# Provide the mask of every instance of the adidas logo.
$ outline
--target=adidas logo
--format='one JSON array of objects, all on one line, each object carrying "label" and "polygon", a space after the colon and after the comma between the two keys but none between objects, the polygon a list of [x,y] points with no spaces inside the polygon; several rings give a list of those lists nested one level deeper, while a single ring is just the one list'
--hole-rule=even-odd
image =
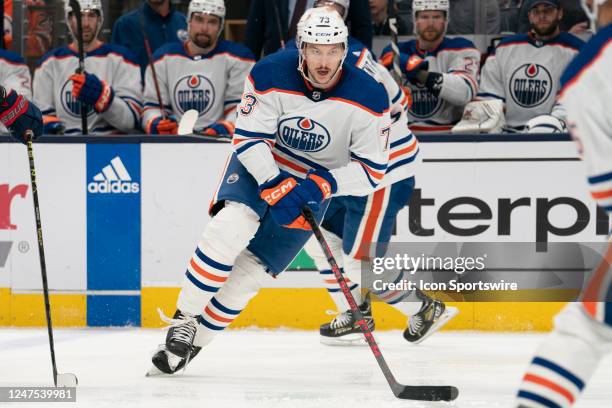
[{"label": "adidas logo", "polygon": [[88,192],[92,193],[113,194],[123,194],[140,193],[140,184],[132,181],[132,179],[119,156],[118,156],[111,160],[110,164],[104,167],[101,172],[94,176],[92,182],[88,183],[87,188]]}]

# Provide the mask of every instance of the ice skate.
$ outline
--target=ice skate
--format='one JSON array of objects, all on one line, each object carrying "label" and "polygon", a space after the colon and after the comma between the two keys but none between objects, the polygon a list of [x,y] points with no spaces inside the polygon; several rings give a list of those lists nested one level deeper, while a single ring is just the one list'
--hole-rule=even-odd
[{"label": "ice skate", "polygon": [[409,342],[415,344],[419,344],[441,328],[458,313],[458,309],[454,307],[448,307],[441,301],[435,300],[430,298],[426,298],[420,311],[409,318],[408,326],[403,333],[403,337]]},{"label": "ice skate", "polygon": [[[321,343],[329,345],[345,345],[366,344],[361,330],[352,312],[349,310],[338,314],[330,323],[322,325],[320,328]],[[372,315],[370,296],[369,293],[360,307],[361,312],[371,331],[374,331],[375,325]]]}]

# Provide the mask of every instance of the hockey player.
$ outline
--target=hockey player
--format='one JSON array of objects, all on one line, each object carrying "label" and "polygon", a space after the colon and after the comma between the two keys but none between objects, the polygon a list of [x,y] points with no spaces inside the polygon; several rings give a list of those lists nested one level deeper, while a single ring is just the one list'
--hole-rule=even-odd
[{"label": "hockey player", "polygon": [[163,118],[156,91],[154,79],[151,68],[147,67],[144,92],[145,108],[142,120],[143,127],[148,134],[176,134],[178,129],[177,123],[186,111],[194,109],[200,113],[195,129],[203,129],[204,134],[215,135],[233,135],[237,104],[240,102],[244,81],[255,62],[255,58],[247,48],[237,43],[219,39],[224,24],[225,10],[224,0],[192,0],[189,5],[187,18],[189,38],[185,43],[177,42],[166,44],[154,53],[153,58],[162,99],[167,116]]},{"label": "hockey player", "polygon": [[[405,83],[412,95],[413,103],[408,115],[410,129],[416,133],[436,133],[449,131],[460,119],[465,105],[475,97],[478,91],[477,79],[480,60],[480,53],[471,41],[460,37],[451,38],[445,37],[446,30],[449,19],[449,0],[413,0],[412,7],[416,39],[399,43],[401,67],[406,79]],[[381,61],[387,68],[392,69],[393,54],[389,45],[383,51]]]},{"label": "hockey player", "polygon": [[140,69],[132,53],[121,46],[104,43],[97,38],[103,24],[103,8],[100,0],[79,0],[82,13],[82,26],[85,57],[85,72],[77,73],[78,65],[78,48],[76,40],[76,18],[67,0],[65,6],[66,20],[70,31],[75,40],[69,45],[52,50],[43,57],[34,74],[33,90],[34,100],[43,112],[45,123],[45,133],[54,134],[61,133],[64,128],[66,134],[77,134],[82,132],[81,111],[82,106],[86,109],[88,120],[88,132],[92,134],[105,134],[133,132],[139,128],[140,115],[142,110]]},{"label": "hockey player", "polygon": [[[612,348],[612,303],[610,297],[612,290],[612,240],[600,263],[583,292],[581,302],[568,304],[555,318],[554,329],[539,347],[523,378],[518,394],[518,406],[525,408],[535,408],[550,407],[567,408],[573,405],[593,374],[599,362]],[[612,120],[606,107],[612,97],[612,10],[612,0],[593,0],[583,5],[593,19],[597,19],[599,31],[582,49],[579,54],[569,65],[561,77],[562,88],[560,99],[567,109],[569,127],[573,136],[576,140],[586,167],[591,195],[608,214],[612,214]],[[606,406],[612,403],[612,397]]]},{"label": "hockey player", "polygon": [[332,195],[366,195],[373,191],[384,176],[387,165],[390,121],[387,96],[384,87],[362,71],[344,63],[346,57],[348,30],[336,12],[324,15],[302,28],[299,52],[274,54],[257,63],[246,80],[233,140],[234,151],[227,164],[211,208],[213,218],[207,225],[195,253],[188,264],[175,315],[163,346],[153,357],[153,364],[163,372],[173,373],[230,323],[256,293],[269,274],[277,275],[285,269],[310,237],[311,232],[301,213],[305,205],[310,206],[320,221]]},{"label": "hockey player", "polygon": [[31,76],[27,65],[21,56],[13,52],[1,49],[0,50],[0,83],[5,87],[13,90],[24,97],[29,99],[32,95],[31,88]]},{"label": "hockey player", "polygon": [[42,115],[38,107],[24,96],[11,89],[0,86],[0,123],[5,127],[9,129],[11,136],[22,143],[26,143],[26,131],[32,130],[32,137],[36,138],[42,134],[43,126]]},{"label": "hockey player", "polygon": [[478,96],[483,102],[476,102],[466,110],[471,118],[476,116],[473,109],[477,106],[485,104],[491,108],[493,118],[489,122],[489,128],[474,129],[470,127],[470,121],[463,121],[455,131],[462,132],[491,132],[498,133],[504,125],[510,131],[545,132],[549,133],[565,131],[565,112],[562,106],[555,106],[556,97],[560,87],[560,76],[567,65],[577,54],[584,42],[571,34],[561,31],[559,26],[563,13],[558,0],[529,0],[529,19],[532,30],[526,34],[519,34],[503,39],[487,60],[482,70],[480,91]]},{"label": "hockey player", "polygon": [[[418,142],[408,127],[407,112],[409,108],[409,98],[397,84],[385,67],[375,61],[366,47],[349,51],[346,62],[363,70],[385,86],[389,100],[391,117],[389,162],[385,176],[374,193],[364,197],[349,196],[332,198],[322,223],[322,230],[342,270],[346,272],[352,293],[372,329],[374,325],[369,294],[362,296],[360,287],[361,261],[368,259],[372,243],[376,243],[376,256],[384,255],[384,249],[390,238],[397,214],[408,202],[414,186],[414,168],[418,150]],[[433,300],[423,293],[396,291],[379,291],[374,294],[407,316],[411,316],[408,327],[404,332],[404,339],[418,344],[458,313],[456,308],[447,308],[442,302]],[[361,331],[348,307],[343,294],[316,239],[310,238],[305,248],[314,261],[326,288],[340,313],[330,323],[322,325],[320,329],[321,341],[325,344],[352,344],[364,340]],[[320,8],[308,9],[297,25],[301,27],[318,14],[328,12]]]}]

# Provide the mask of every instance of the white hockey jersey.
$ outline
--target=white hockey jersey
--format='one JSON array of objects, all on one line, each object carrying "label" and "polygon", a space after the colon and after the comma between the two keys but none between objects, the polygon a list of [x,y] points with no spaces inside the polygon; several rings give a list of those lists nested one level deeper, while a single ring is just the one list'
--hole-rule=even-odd
[{"label": "white hockey jersey", "polygon": [[15,53],[10,51],[0,49],[0,84],[6,88],[11,89],[29,99],[31,99],[31,76],[28,67],[22,57]]},{"label": "white hockey jersey", "polygon": [[[243,45],[221,39],[215,48],[206,55],[191,55],[183,42],[175,42],[164,45],[154,53],[153,58],[161,95],[167,114],[174,114],[178,121],[187,110],[195,109],[200,113],[199,118],[195,125],[196,129],[206,127],[221,119],[226,119],[234,124],[236,115],[236,107],[241,99],[244,81],[255,62],[252,52]],[[142,122],[144,130],[155,119],[161,116],[161,112],[153,78],[151,67],[146,68],[144,97],[145,107]]]},{"label": "white hockey jersey", "polygon": [[[531,34],[520,34],[503,39],[488,58],[482,70],[479,98],[484,99],[501,99],[505,104],[506,125],[510,129],[519,131],[523,129],[528,121],[534,117],[552,112],[560,86],[560,78],[563,71],[568,64],[577,54],[584,42],[569,33],[562,33],[546,42],[535,40]],[[565,120],[563,109],[559,109],[555,114],[560,120]]]},{"label": "white hockey jersey", "polygon": [[598,204],[608,213],[612,214],[612,119],[611,110],[608,104],[612,98],[612,23],[598,32],[583,48],[578,56],[572,61],[563,74],[561,81],[563,87],[559,97],[562,104],[566,106],[570,131],[578,143],[583,160],[586,166],[591,194]]},{"label": "white hockey jersey", "polygon": [[246,80],[242,101],[239,106],[233,145],[239,160],[260,184],[277,175],[279,168],[303,179],[310,169],[325,169],[330,171],[337,181],[338,190],[335,195],[367,195],[374,191],[384,176],[387,167],[390,124],[388,97],[383,86],[363,71],[345,63],[338,83],[328,91],[313,89],[298,72],[298,53],[288,51],[270,55],[257,63]]},{"label": "white hockey jersey", "polygon": [[395,81],[388,70],[382,65],[376,62],[368,49],[364,47],[360,50],[349,50],[347,57],[347,63],[352,64],[365,71],[384,86],[388,96],[392,122],[390,130],[389,147],[389,160],[385,176],[378,188],[383,188],[401,180],[414,176],[416,160],[419,148],[417,139],[408,127],[408,97]]},{"label": "white hockey jersey", "polygon": [[[448,132],[461,118],[464,106],[475,97],[478,91],[478,75],[480,63],[480,53],[472,42],[461,37],[451,38],[445,37],[440,45],[434,51],[424,51],[420,49],[416,40],[399,43],[400,54],[405,54],[406,58],[415,55],[427,60],[429,64],[429,72],[443,73],[443,84],[440,92],[437,96],[424,86],[417,86],[406,81],[405,85],[411,92],[413,101],[412,106],[408,112],[409,126],[415,134]],[[387,46],[383,51],[381,59],[386,68],[391,68],[391,62],[393,58],[391,47]]]},{"label": "white hockey jersey", "polygon": [[[129,50],[115,44],[104,44],[85,55],[85,71],[96,75],[99,79],[107,82],[114,90],[115,96],[108,110],[102,113],[97,113],[92,106],[86,106],[88,113],[88,126],[90,134],[107,134],[136,132],[140,127],[140,117],[142,110],[142,101],[140,68],[134,56]],[[78,53],[70,47],[61,47],[48,52],[42,59],[34,74],[33,91],[35,103],[45,116],[57,116],[66,127],[65,134],[81,134],[81,103],[72,96],[72,82],[69,78],[78,69]]]}]

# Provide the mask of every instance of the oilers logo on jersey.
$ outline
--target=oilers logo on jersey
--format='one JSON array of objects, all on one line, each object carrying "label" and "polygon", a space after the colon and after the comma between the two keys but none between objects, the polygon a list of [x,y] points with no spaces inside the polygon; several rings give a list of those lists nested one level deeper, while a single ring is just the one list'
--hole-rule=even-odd
[{"label": "oilers logo on jersey", "polygon": [[412,85],[407,81],[405,86],[409,86],[411,92],[413,100],[412,106],[409,111],[413,117],[420,119],[425,119],[430,118],[438,112],[442,105],[442,99],[437,96],[428,90],[425,86],[421,85],[416,86]]},{"label": "oilers logo on jersey", "polygon": [[189,110],[194,109],[198,111],[201,116],[206,114],[214,104],[215,98],[215,90],[211,81],[200,73],[193,75],[188,75],[181,78],[177,81],[173,91],[175,106],[179,108],[181,115]]},{"label": "oilers logo on jersey", "polygon": [[534,63],[530,63],[522,65],[512,73],[509,85],[510,87],[509,92],[516,104],[522,107],[527,108],[535,107],[541,104],[547,100],[551,93],[552,88],[552,77],[549,71],[542,65]]},{"label": "oilers logo on jersey", "polygon": [[305,117],[291,117],[281,121],[278,126],[280,139],[287,147],[306,152],[318,152],[326,148],[330,142],[330,135],[328,130],[320,123]]},{"label": "oilers logo on jersey", "polygon": [[[78,99],[73,96],[72,89],[72,80],[67,80],[62,87],[61,92],[61,101],[64,109],[67,113],[76,118],[81,118],[81,103]],[[91,116],[94,112],[93,106],[85,104],[84,105],[87,111],[87,116]]]}]

